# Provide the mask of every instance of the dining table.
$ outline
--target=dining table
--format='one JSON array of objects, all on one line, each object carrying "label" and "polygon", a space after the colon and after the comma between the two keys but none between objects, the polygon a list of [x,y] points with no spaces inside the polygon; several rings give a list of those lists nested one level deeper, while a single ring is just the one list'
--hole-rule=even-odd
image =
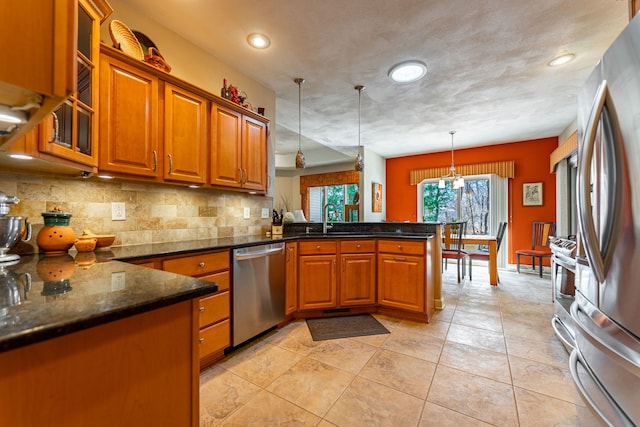
[{"label": "dining table", "polygon": [[[497,257],[497,241],[496,236],[488,235],[475,235],[463,234],[462,239],[462,245],[487,245],[489,253],[489,281],[492,286],[498,286]],[[442,239],[444,248],[449,248],[453,243],[453,238],[451,232],[451,223],[445,223],[443,228]]]},{"label": "dining table", "polygon": [[487,245],[489,252],[489,281],[492,286],[498,286],[497,257],[497,243],[496,236],[486,235],[462,235],[462,243],[465,245]]}]

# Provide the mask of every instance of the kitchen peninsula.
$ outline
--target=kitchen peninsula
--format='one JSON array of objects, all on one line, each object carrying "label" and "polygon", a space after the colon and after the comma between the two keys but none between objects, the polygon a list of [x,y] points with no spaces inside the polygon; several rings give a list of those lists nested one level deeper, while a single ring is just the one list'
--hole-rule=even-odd
[{"label": "kitchen peninsula", "polygon": [[193,300],[217,291],[217,284],[175,274],[151,270],[125,263],[99,258],[114,254],[107,250],[95,257],[90,253],[67,254],[56,256],[23,255],[19,264],[0,268],[0,279],[4,295],[0,321],[0,411],[3,425],[26,426],[61,425],[67,426],[162,425],[198,426],[199,367],[194,325],[198,315]]}]

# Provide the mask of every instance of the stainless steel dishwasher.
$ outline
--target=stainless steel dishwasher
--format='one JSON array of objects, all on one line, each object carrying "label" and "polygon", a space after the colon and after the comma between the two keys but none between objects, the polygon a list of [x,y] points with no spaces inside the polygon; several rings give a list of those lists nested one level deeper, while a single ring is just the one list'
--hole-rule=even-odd
[{"label": "stainless steel dishwasher", "polygon": [[273,243],[272,244],[244,247],[233,250],[233,284],[232,295],[233,299],[232,320],[232,346],[235,347],[275,326],[285,318],[285,243]]}]

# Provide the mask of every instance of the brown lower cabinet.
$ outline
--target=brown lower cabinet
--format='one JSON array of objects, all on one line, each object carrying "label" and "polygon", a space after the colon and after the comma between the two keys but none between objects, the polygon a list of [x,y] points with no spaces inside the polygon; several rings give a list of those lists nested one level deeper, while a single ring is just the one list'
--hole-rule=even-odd
[{"label": "brown lower cabinet", "polygon": [[429,283],[427,273],[428,258],[434,256],[426,240],[392,239],[354,239],[322,240],[300,240],[297,247],[298,253],[297,273],[293,268],[287,269],[287,283],[296,281],[289,276],[297,274],[297,286],[298,296],[297,317],[315,316],[334,309],[377,311],[400,315],[418,320],[427,321],[433,312],[433,302],[428,302],[429,295],[433,298],[432,291],[433,283]]},{"label": "brown lower cabinet", "polygon": [[337,240],[315,240],[298,242],[298,310],[328,309],[337,307]]},{"label": "brown lower cabinet", "polygon": [[194,351],[194,327],[196,313],[191,300],[179,303],[15,349],[0,353],[0,410],[1,426],[65,426],[69,427],[152,426],[198,426],[199,364]]},{"label": "brown lower cabinet", "polygon": [[218,283],[218,293],[193,301],[197,304],[199,332],[199,353],[200,367],[202,368],[224,357],[224,352],[231,344],[230,299],[230,277],[229,273],[230,259],[228,250],[222,250],[182,256],[169,257],[150,260],[137,260],[131,262],[137,265],[160,269],[166,271],[198,278]]},{"label": "brown lower cabinet", "polygon": [[376,273],[375,240],[344,240],[340,242],[340,271],[339,302],[341,307],[372,305],[376,303]]},{"label": "brown lower cabinet", "polygon": [[426,281],[425,262],[425,243],[400,240],[379,240],[378,245],[378,305],[421,313],[425,311],[426,303],[425,285]]}]

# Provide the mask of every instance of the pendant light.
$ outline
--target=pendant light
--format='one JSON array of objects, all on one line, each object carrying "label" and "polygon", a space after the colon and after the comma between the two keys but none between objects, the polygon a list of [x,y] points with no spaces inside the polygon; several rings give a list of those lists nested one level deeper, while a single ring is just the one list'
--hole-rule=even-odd
[{"label": "pendant light", "polygon": [[365,87],[362,85],[357,85],[353,88],[358,91],[358,150],[355,158],[355,162],[354,166],[356,171],[362,171],[364,168],[364,160],[361,154],[360,130],[361,120],[361,94]]},{"label": "pendant light", "polygon": [[302,78],[294,78],[294,81],[298,86],[299,97],[298,102],[299,124],[298,141],[298,149],[295,160],[295,165],[296,169],[304,169],[306,165],[305,157],[301,149],[301,88],[302,84],[306,81]]},{"label": "pendant light", "polygon": [[442,189],[445,188],[445,182],[450,181],[453,189],[458,189],[464,187],[464,178],[460,174],[456,174],[454,163],[453,135],[457,132],[453,130],[448,132],[451,134],[451,164],[449,174],[445,175],[440,178],[438,187]]}]

